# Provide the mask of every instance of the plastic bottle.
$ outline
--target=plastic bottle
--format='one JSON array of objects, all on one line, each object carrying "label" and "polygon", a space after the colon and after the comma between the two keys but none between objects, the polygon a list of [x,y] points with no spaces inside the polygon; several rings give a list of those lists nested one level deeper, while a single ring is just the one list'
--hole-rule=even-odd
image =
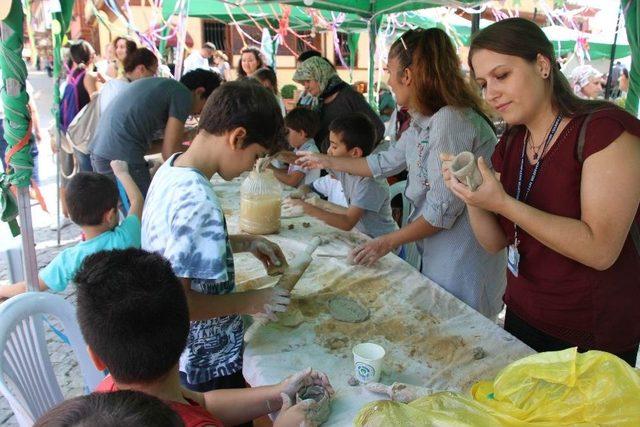
[{"label": "plastic bottle", "polygon": [[272,171],[268,169],[261,171],[257,167],[249,175],[242,184],[240,188],[240,229],[251,234],[271,234],[279,232],[281,215],[282,189],[280,184],[275,177]]}]

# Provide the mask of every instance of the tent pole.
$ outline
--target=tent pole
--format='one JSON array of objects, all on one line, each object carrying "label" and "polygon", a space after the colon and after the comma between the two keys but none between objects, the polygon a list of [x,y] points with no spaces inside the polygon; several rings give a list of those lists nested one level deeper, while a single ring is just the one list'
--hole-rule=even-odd
[{"label": "tent pole", "polygon": [[376,42],[378,23],[378,17],[373,17],[368,21],[369,39],[369,55],[368,78],[368,101],[373,110],[377,112],[377,100],[374,91],[374,70],[375,64]]},{"label": "tent pole", "polygon": [[615,59],[615,54],[618,34],[621,14],[622,12],[622,5],[619,6],[618,12],[616,26],[613,43],[611,47],[611,52],[609,69],[608,74],[605,90],[605,99],[607,100],[611,97],[612,79],[612,75],[613,67]]},{"label": "tent pole", "polygon": [[[24,13],[20,0],[13,0],[9,15],[0,24],[0,40],[2,45],[3,57],[0,62],[3,72],[3,83],[2,96],[5,108],[4,128],[5,132],[5,138],[10,147],[30,136],[30,115],[27,105],[29,97],[24,95],[27,73],[26,66],[21,56],[24,45],[22,31],[24,20]],[[17,199],[20,222],[22,245],[23,265],[28,291],[38,291],[37,265],[33,233],[29,187],[31,172],[24,174],[29,165],[24,165],[24,158],[20,162],[10,162],[13,171],[10,175],[11,183],[17,190]],[[17,155],[30,150],[30,145],[28,144],[15,154]],[[14,126],[15,133],[10,131],[10,126]]]},{"label": "tent pole", "polygon": [[[472,36],[478,32],[480,28],[480,13],[475,13],[472,15],[471,24],[471,34]],[[477,6],[473,8],[474,10],[479,11],[479,6],[478,8]]]},{"label": "tent pole", "polygon": [[74,0],[60,0],[60,6],[61,10],[52,14],[52,46],[54,60],[53,69],[54,86],[53,91],[53,101],[52,110],[56,125],[56,142],[58,153],[56,156],[56,164],[57,168],[56,175],[56,197],[57,205],[56,209],[57,231],[57,243],[59,247],[61,242],[60,221],[60,189],[61,185],[60,168],[61,137],[60,130],[60,116],[59,107],[61,98],[60,93],[60,86],[62,63],[62,43],[64,36],[68,30],[71,18]]}]

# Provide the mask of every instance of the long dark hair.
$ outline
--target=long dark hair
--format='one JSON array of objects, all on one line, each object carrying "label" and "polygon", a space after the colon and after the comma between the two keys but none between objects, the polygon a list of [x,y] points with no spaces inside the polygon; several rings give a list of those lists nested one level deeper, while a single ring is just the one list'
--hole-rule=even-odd
[{"label": "long dark hair", "polygon": [[405,33],[392,44],[389,53],[389,57],[397,58],[402,70],[411,68],[414,81],[418,104],[416,108],[423,114],[434,114],[441,108],[448,105],[460,108],[472,108],[492,124],[486,114],[486,106],[479,93],[470,86],[465,79],[461,70],[459,58],[449,37],[443,30],[436,28],[411,30]]},{"label": "long dark hair", "polygon": [[269,68],[261,68],[256,71],[252,77],[256,79],[261,82],[263,81],[267,81],[271,84],[271,89],[276,96],[279,95],[277,76],[273,70]]},{"label": "long dark hair", "polygon": [[606,109],[620,108],[607,101],[582,99],[575,95],[567,79],[561,71],[557,62],[553,46],[539,26],[533,22],[522,18],[509,18],[497,22],[483,29],[474,36],[471,42],[468,58],[468,62],[474,82],[475,78],[472,62],[473,55],[479,50],[484,49],[506,55],[519,57],[530,63],[536,62],[538,53],[550,60],[551,66],[551,71],[549,79],[552,91],[552,106],[566,117],[574,117]]},{"label": "long dark hair", "polygon": [[70,42],[69,52],[70,56],[67,66],[71,69],[74,63],[80,68],[84,68],[88,65],[91,60],[91,57],[95,52],[91,44],[85,40],[79,39],[79,40]]},{"label": "long dark hair", "polygon": [[237,69],[237,73],[239,78],[244,78],[248,76],[242,67],[242,54],[247,53],[252,53],[256,59],[258,63],[258,69],[265,67],[265,64],[261,52],[257,47],[250,46],[242,49],[240,53],[240,58],[238,62]]},{"label": "long dark hair", "polygon": [[156,56],[153,52],[148,49],[143,47],[135,50],[126,56],[124,63],[124,69],[125,73],[129,73],[133,72],[138,65],[144,65],[148,70],[158,65],[158,60]]},{"label": "long dark hair", "polygon": [[116,48],[117,50],[117,45],[120,40],[125,40],[126,50],[126,55],[124,60],[122,62],[124,66],[125,59],[130,55],[137,49],[137,45],[135,41],[130,38],[126,36],[122,35],[117,37],[113,41],[114,57],[118,62],[120,61],[117,57]]}]

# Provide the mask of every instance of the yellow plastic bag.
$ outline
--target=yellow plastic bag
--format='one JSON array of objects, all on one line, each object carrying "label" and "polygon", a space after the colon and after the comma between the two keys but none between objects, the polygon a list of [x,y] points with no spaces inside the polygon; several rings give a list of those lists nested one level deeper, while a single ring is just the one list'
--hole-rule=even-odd
[{"label": "yellow plastic bag", "polygon": [[450,392],[437,393],[406,404],[387,401],[374,402],[362,408],[353,424],[357,426],[492,426],[518,427],[525,426],[640,426],[640,374],[620,359],[608,353],[596,351],[579,354],[575,348],[557,352],[541,353],[524,358],[509,365],[499,373],[493,382],[483,381],[476,383],[472,388],[470,397]]}]

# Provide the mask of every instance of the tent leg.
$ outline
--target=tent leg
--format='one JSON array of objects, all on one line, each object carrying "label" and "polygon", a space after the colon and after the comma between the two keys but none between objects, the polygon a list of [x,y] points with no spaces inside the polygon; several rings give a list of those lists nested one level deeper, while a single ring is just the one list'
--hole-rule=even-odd
[{"label": "tent leg", "polygon": [[612,75],[613,67],[615,59],[615,54],[618,34],[621,14],[622,12],[622,5],[619,6],[618,12],[615,32],[614,39],[611,49],[610,61],[608,75],[606,84],[605,89],[605,100],[609,99],[611,95],[611,89],[615,82],[612,82]]},{"label": "tent leg", "polygon": [[18,203],[21,231],[24,272],[28,291],[39,291],[37,264],[31,213],[31,204],[30,200],[29,187],[18,187]]},{"label": "tent leg", "polygon": [[61,141],[60,132],[57,128],[56,135],[56,144],[58,151],[55,157],[56,157],[56,225],[57,245],[60,246],[61,242],[61,203],[60,192],[61,184],[60,159]]}]

